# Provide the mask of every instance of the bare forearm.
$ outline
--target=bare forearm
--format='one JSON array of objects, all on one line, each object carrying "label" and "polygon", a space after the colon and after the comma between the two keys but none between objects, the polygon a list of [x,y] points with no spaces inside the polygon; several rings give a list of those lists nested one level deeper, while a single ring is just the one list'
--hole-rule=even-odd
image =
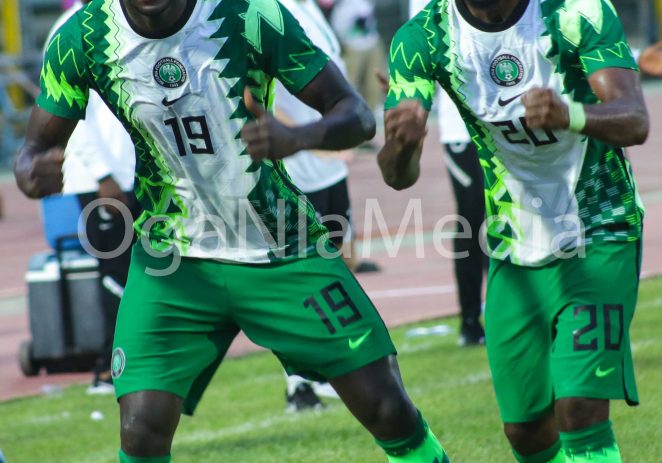
[{"label": "bare forearm", "polygon": [[32,177],[32,170],[34,154],[34,148],[27,145],[24,145],[19,152],[14,163],[14,174],[17,185],[22,192],[27,196],[34,199],[38,198],[39,196]]},{"label": "bare forearm", "polygon": [[585,105],[586,119],[586,125],[582,133],[615,146],[625,147],[644,143],[648,135],[649,127],[649,121],[645,106],[633,104],[631,100],[620,99],[609,102],[592,105]]},{"label": "bare forearm", "polygon": [[352,148],[365,141],[375,137],[375,121],[372,113],[364,102],[357,98],[345,98],[337,103],[334,107],[327,112],[322,119],[316,122],[295,128],[300,150],[342,150]]},{"label": "bare forearm", "polygon": [[377,160],[384,180],[388,185],[397,190],[402,190],[411,187],[418,180],[420,173],[420,167],[419,163],[421,154],[421,146],[414,149],[405,149],[393,140],[387,140],[384,146],[378,155]]}]

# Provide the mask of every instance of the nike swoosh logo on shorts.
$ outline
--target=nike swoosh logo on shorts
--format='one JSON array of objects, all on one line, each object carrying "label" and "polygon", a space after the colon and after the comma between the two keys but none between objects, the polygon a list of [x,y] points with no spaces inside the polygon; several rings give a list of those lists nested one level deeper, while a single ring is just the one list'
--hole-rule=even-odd
[{"label": "nike swoosh logo on shorts", "polygon": [[499,106],[503,107],[509,104],[518,98],[524,93],[522,92],[510,98],[504,100],[499,97],[498,102]]},{"label": "nike swoosh logo on shorts", "polygon": [[167,100],[167,97],[164,97],[161,103],[165,106],[167,107],[171,106],[175,103],[183,98],[189,94],[187,93],[173,100]]},{"label": "nike swoosh logo on shorts", "polygon": [[599,378],[602,378],[607,376],[615,371],[615,367],[610,368],[606,370],[602,370],[601,367],[597,367],[595,371],[595,376]]},{"label": "nike swoosh logo on shorts", "polygon": [[370,329],[357,339],[354,340],[350,338],[349,341],[349,346],[351,350],[355,350],[360,347],[372,332],[372,328],[370,328]]}]

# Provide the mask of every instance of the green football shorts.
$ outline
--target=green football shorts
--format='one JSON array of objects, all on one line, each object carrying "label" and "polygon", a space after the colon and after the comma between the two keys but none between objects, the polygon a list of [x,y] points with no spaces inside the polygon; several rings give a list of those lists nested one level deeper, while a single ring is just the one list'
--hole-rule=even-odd
[{"label": "green football shorts", "polygon": [[503,421],[507,423],[518,423],[534,421],[550,413],[556,399],[566,398],[623,399],[634,406],[638,401],[630,344],[629,330],[637,299],[640,261],[640,243],[604,242],[587,247],[585,256],[557,260],[543,267],[525,267],[491,259],[488,280],[485,320],[487,353],[497,399]]},{"label": "green football shorts", "polygon": [[146,269],[165,269],[171,260],[152,257],[139,245],[134,246],[128,281],[118,314],[111,367],[117,398],[136,391],[155,390],[170,392],[184,399],[184,413],[192,414],[208,384],[236,335],[241,329],[255,343],[273,351],[288,372],[314,379],[329,379],[346,374],[396,352],[384,323],[374,306],[341,258],[327,259],[317,256],[277,263],[254,265],[242,265],[182,257],[178,270],[167,276],[150,276]]}]

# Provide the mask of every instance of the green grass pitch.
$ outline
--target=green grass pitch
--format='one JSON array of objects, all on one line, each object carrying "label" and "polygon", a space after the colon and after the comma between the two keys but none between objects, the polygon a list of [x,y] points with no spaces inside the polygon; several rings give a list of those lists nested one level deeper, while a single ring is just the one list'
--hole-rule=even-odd
[{"label": "green grass pitch", "polygon": [[[327,401],[331,407],[322,412],[290,415],[284,412],[284,379],[277,360],[270,354],[263,353],[226,361],[208,390],[194,418],[183,418],[174,442],[173,463],[225,462],[242,463],[291,463],[385,462],[383,454],[338,401]],[[505,463],[513,461],[501,429],[484,350],[480,348],[461,349],[455,346],[456,336],[407,338],[405,327],[393,330],[393,337],[400,351],[400,364],[408,390],[442,441],[455,463]],[[119,442],[118,409],[112,397],[86,397],[84,385],[66,388],[60,396],[46,396],[16,400],[0,404],[0,446],[10,463],[114,463]],[[625,463],[662,463],[662,287],[662,278],[643,281],[632,335],[642,406],[632,409],[621,403],[614,404],[612,416]],[[106,416],[103,420],[93,421],[89,415],[97,409]],[[456,319],[442,321],[456,326]]]}]

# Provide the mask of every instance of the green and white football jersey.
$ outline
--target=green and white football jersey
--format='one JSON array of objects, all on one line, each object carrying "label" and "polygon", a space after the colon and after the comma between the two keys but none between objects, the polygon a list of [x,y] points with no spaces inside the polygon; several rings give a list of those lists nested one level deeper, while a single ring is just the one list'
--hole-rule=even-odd
[{"label": "green and white football jersey", "polygon": [[41,79],[42,92],[36,103],[45,110],[63,118],[83,119],[90,89],[96,91],[128,130],[136,147],[136,174],[135,189],[144,211],[136,223],[137,230],[149,240],[152,248],[162,250],[174,245],[185,256],[251,263],[269,262],[311,252],[326,230],[316,219],[313,209],[289,180],[280,162],[252,162],[240,137],[240,129],[251,117],[243,103],[243,90],[247,85],[257,100],[269,107],[273,101],[273,82],[278,78],[294,95],[302,90],[327,64],[328,57],[311,44],[296,20],[274,0],[200,0],[192,3],[177,25],[159,37],[143,37],[130,24],[119,0],[95,0],[75,14],[56,33],[47,48]]},{"label": "green and white football jersey", "polygon": [[392,43],[390,53],[390,88],[385,108],[393,108],[402,100],[416,98],[429,110],[432,104],[435,80],[439,82],[453,99],[467,125],[478,151],[485,174],[487,244],[492,257],[530,266],[542,265],[582,245],[602,240],[631,241],[640,239],[643,208],[638,200],[634,180],[622,150],[586,136],[568,131],[532,130],[526,124],[520,96],[533,87],[551,88],[565,99],[591,104],[598,102],[586,79],[592,72],[609,67],[637,69],[615,10],[608,0],[522,0],[507,23],[496,25],[483,24],[471,16],[462,0],[435,0],[398,31]]}]

